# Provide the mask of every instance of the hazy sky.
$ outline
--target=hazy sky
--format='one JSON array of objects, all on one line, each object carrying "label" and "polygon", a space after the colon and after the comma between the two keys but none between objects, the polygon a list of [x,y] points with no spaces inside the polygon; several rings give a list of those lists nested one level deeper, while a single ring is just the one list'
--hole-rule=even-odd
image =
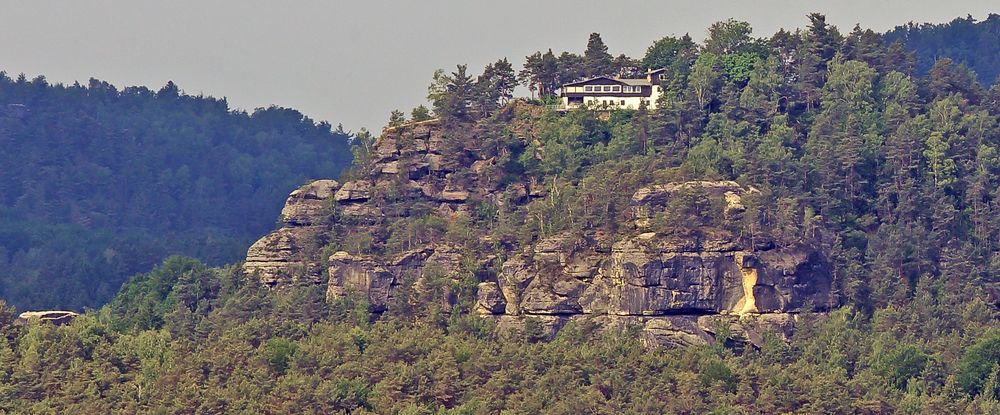
[{"label": "hazy sky", "polygon": [[732,17],[751,22],[758,36],[768,36],[780,28],[805,27],[808,12],[825,12],[829,21],[847,32],[856,23],[881,31],[906,22],[943,22],[969,14],[980,19],[1000,10],[995,0],[827,1],[796,0],[670,1],[512,0],[490,1],[454,0],[389,1],[127,0],[0,0],[0,69],[12,74],[45,75],[52,82],[84,82],[92,76],[120,86],[145,85],[156,90],[171,79],[188,93],[228,97],[231,106],[247,109],[274,104],[295,108],[315,119],[344,124],[347,129],[381,129],[391,109],[408,109],[425,102],[426,89],[435,68],[453,69],[456,63],[468,63],[477,73],[487,63],[506,56],[517,66],[534,50],[583,51],[590,32],[599,32],[612,53],[640,57],[653,41],[666,35],[689,33],[700,41],[710,23]]}]

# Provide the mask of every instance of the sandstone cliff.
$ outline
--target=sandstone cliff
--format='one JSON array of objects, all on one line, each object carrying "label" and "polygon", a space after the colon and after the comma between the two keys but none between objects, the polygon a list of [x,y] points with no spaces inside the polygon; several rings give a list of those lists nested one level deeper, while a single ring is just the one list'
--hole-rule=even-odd
[{"label": "sandstone cliff", "polygon": [[629,224],[611,232],[601,229],[569,231],[524,242],[506,240],[485,230],[464,246],[440,239],[395,251],[385,248],[385,234],[398,233],[406,218],[420,214],[454,222],[486,205],[511,210],[547,195],[535,179],[498,181],[496,161],[471,144],[457,143],[434,121],[387,130],[377,141],[367,170],[342,184],[332,180],[318,180],[291,193],[282,214],[282,227],[251,246],[243,270],[272,288],[296,284],[326,284],[327,300],[334,301],[353,292],[366,296],[376,313],[426,298],[420,294],[436,290],[444,293],[433,298],[445,308],[461,300],[460,282],[472,279],[477,283],[473,311],[496,322],[501,330],[517,329],[534,320],[553,333],[570,321],[587,319],[609,329],[640,325],[645,340],[652,345],[690,345],[713,341],[713,332],[722,326],[756,344],[769,329],[784,337],[791,333],[799,311],[824,311],[838,304],[827,256],[813,240],[779,244],[765,237],[750,241],[723,227],[710,226],[684,231],[664,221],[663,211],[682,193],[694,191],[722,205],[724,220],[735,220],[744,210],[743,198],[757,190],[734,182],[651,183],[633,191]]}]

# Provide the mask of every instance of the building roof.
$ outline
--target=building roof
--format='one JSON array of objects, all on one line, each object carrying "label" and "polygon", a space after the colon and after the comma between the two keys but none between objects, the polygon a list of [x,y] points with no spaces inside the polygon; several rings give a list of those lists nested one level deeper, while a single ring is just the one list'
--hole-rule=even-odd
[{"label": "building roof", "polygon": [[618,79],[618,81],[620,81],[628,85],[637,86],[650,86],[651,82],[647,79]]},{"label": "building roof", "polygon": [[651,84],[648,79],[626,79],[614,78],[603,76],[595,77],[561,85],[564,87],[582,85],[597,80],[604,80],[621,85],[638,86],[650,86]]},{"label": "building roof", "polygon": [[618,83],[623,83],[622,80],[616,79],[610,77],[604,76],[600,76],[598,77],[590,78],[561,85],[564,86],[572,86],[587,83],[596,80],[602,79]]}]

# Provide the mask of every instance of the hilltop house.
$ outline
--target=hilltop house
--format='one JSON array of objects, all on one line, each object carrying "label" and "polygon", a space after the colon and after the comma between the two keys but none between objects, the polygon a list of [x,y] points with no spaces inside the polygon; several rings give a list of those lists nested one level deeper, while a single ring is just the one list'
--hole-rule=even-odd
[{"label": "hilltop house", "polygon": [[562,85],[561,90],[561,109],[571,109],[586,106],[638,109],[643,102],[651,109],[655,109],[657,100],[662,93],[661,81],[665,71],[664,68],[647,72],[645,78],[637,79],[628,79],[605,77],[598,77]]}]

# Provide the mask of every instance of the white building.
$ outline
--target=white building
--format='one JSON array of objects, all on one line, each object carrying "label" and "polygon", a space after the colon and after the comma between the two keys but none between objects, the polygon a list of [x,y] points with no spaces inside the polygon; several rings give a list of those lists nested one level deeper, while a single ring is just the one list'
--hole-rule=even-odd
[{"label": "white building", "polygon": [[571,109],[583,106],[638,109],[642,103],[646,103],[647,108],[655,109],[658,98],[662,95],[662,88],[660,84],[664,75],[664,69],[646,72],[646,77],[641,79],[628,79],[605,77],[599,77],[562,85],[561,90],[561,107],[565,109]]}]

